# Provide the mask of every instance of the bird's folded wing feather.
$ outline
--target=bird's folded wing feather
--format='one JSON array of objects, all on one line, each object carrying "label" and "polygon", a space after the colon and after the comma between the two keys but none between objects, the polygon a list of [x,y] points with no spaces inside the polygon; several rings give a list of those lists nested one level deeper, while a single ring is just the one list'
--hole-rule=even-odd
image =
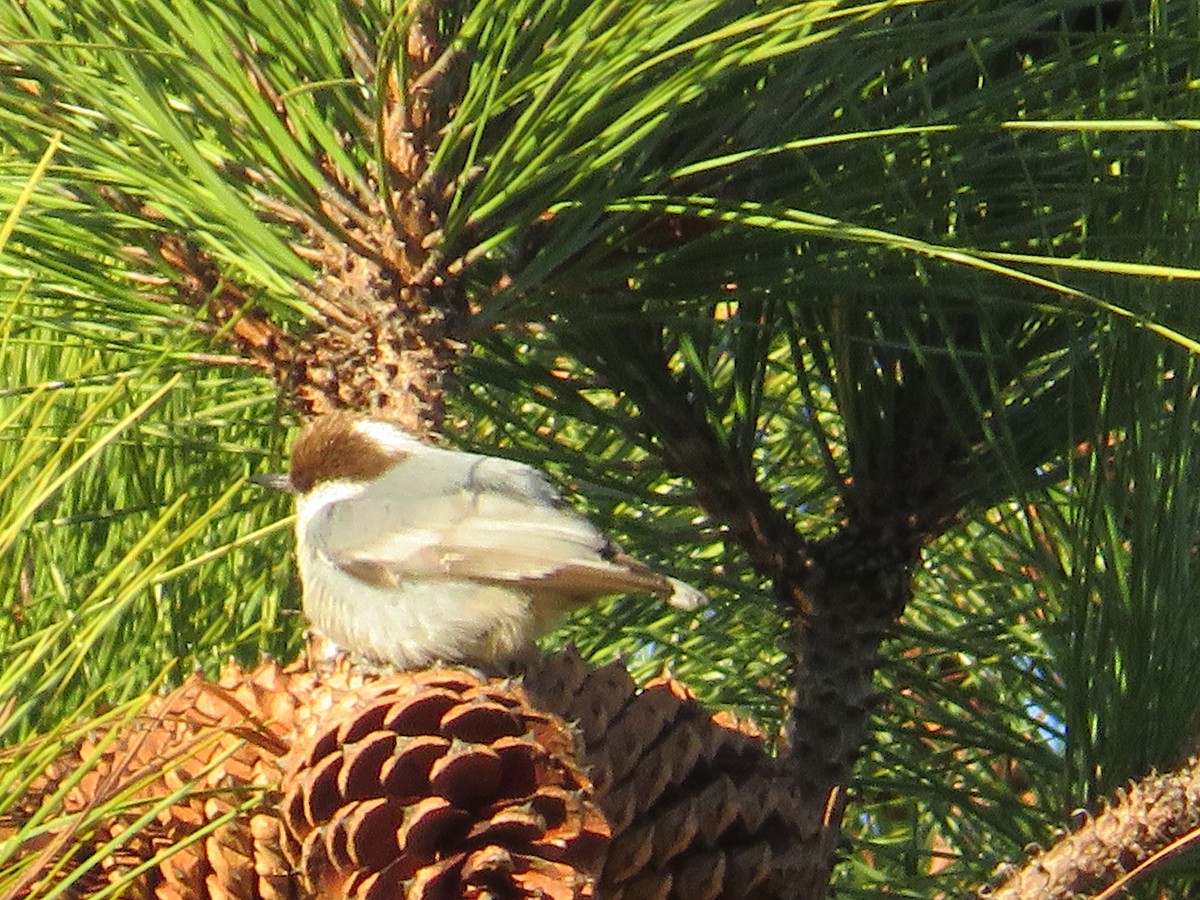
[{"label": "bird's folded wing feather", "polygon": [[388,477],[396,480],[387,491],[368,491],[358,497],[334,503],[311,526],[321,530],[321,543],[331,561],[367,582],[393,585],[408,579],[458,579],[515,584],[585,598],[638,590],[668,594],[674,589],[671,581],[622,553],[588,521],[565,505],[542,475],[528,466],[495,458],[456,453],[449,460],[436,457],[417,466],[407,462]]}]

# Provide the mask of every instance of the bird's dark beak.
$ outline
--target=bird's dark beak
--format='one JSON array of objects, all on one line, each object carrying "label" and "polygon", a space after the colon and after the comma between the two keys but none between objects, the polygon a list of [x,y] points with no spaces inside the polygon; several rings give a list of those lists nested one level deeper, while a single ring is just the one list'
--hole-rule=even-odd
[{"label": "bird's dark beak", "polygon": [[248,480],[253,483],[272,489],[288,493],[294,493],[294,489],[291,483],[290,477],[286,474],[261,474],[250,476]]}]

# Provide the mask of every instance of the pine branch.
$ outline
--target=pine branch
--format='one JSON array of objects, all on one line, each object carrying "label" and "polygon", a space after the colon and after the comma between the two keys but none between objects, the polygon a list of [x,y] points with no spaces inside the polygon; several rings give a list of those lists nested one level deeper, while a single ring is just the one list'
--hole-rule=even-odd
[{"label": "pine branch", "polygon": [[981,888],[978,896],[996,900],[1062,900],[1086,894],[1099,900],[1115,897],[1179,853],[1194,846],[1200,834],[1200,757],[1193,756],[1183,767],[1166,775],[1152,774],[1118,792],[1095,817],[1089,817],[1082,827],[1038,854],[996,888]]}]

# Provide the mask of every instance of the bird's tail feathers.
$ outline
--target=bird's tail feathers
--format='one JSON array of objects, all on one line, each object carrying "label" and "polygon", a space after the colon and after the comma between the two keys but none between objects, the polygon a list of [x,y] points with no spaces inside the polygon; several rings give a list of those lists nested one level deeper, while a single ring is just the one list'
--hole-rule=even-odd
[{"label": "bird's tail feathers", "polygon": [[705,594],[693,586],[679,579],[667,577],[673,589],[671,594],[667,599],[667,603],[674,608],[689,611],[697,609],[708,604],[709,600]]}]

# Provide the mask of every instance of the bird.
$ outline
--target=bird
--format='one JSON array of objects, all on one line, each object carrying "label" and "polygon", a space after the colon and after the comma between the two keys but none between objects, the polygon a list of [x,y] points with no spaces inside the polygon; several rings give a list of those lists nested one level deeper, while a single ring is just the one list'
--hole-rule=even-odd
[{"label": "bird", "polygon": [[708,601],[702,592],[631,557],[563,499],[540,470],[518,461],[432,445],[385,418],[335,411],[316,417],[301,430],[293,445],[288,474],[253,476],[255,482],[291,493],[295,499],[296,555],[302,589],[302,607],[310,627],[341,650],[371,665],[406,670],[444,662],[498,670],[519,660],[532,649],[534,640],[572,609],[609,595],[640,592],[658,595],[677,608],[693,610]]}]

